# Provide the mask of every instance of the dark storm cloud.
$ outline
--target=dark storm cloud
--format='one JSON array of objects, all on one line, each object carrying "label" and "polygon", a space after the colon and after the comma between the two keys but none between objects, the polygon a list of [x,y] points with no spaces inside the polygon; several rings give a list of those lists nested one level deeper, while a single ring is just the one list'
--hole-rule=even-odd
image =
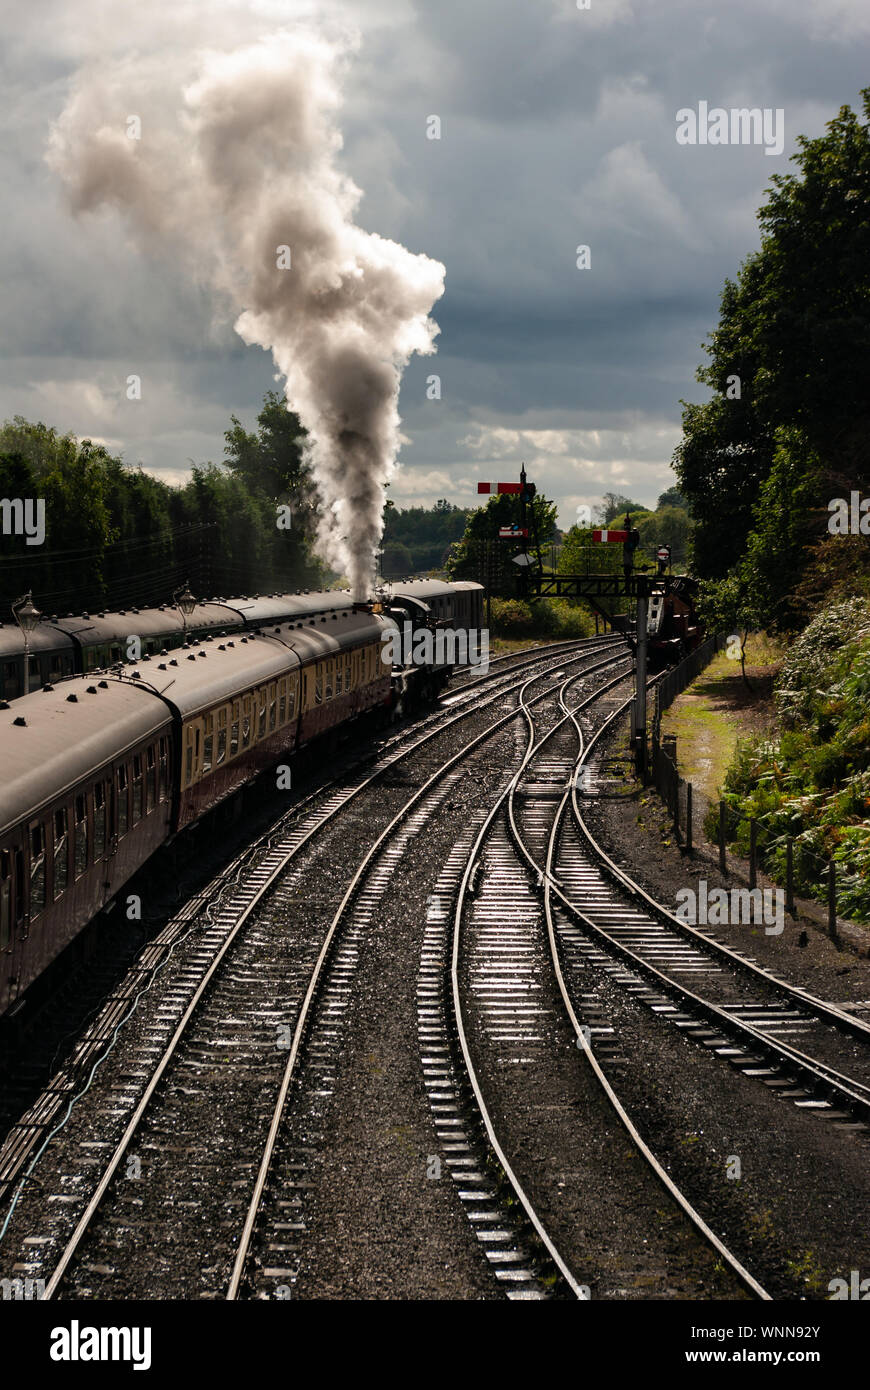
[{"label": "dark storm cloud", "polygon": [[[406,504],[440,495],[471,501],[475,479],[534,455],[540,476],[566,510],[618,483],[650,501],[667,485],[670,454],[679,432],[679,397],[702,398],[693,373],[715,319],[723,281],[757,245],[756,211],[772,173],[787,171],[796,134],[818,135],[843,103],[857,104],[867,77],[870,24],[865,0],[741,0],[723,7],[691,0],[592,0],[589,12],[569,0],[440,0],[439,5],[357,1],[343,12],[360,30],[363,44],[346,80],[342,166],[364,191],[359,224],[446,264],[446,292],[438,307],[438,355],[408,367],[399,398],[406,444],[392,494]],[[153,270],[126,245],[117,220],[77,227],[66,217],[41,156],[48,127],[65,103],[68,82],[83,59],[108,47],[168,53],[208,40],[220,48],[246,41],[286,21],[294,7],[279,3],[202,5],[198,20],[175,10],[128,16],[126,36],[105,25],[113,6],[98,0],[67,7],[58,0],[15,22],[7,52],[2,166],[7,222],[2,268],[7,292],[0,319],[7,370],[2,391],[3,415],[43,399],[54,424],[116,438],[149,467],[184,470],[190,456],[219,458],[230,411],[251,419],[273,376],[266,354],[234,346],[232,328],[185,278]],[[780,159],[751,148],[679,147],[674,139],[676,111],[704,99],[714,105],[784,108],[787,146]],[[122,407],[110,409],[112,377],[136,357],[154,364],[162,418],[127,423]],[[575,247],[590,244],[592,270],[575,269]],[[426,140],[426,117],[441,117],[441,141]],[[442,400],[426,400],[427,377],[441,376]]]}]

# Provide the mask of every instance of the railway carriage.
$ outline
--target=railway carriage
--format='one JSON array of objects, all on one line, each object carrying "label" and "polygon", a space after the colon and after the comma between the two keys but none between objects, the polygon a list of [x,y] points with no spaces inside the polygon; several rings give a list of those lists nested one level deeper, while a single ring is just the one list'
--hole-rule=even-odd
[{"label": "railway carriage", "polygon": [[2,719],[2,797],[0,801],[0,1013],[4,1012],[167,838],[171,822],[173,786],[173,718],[165,705],[131,683],[80,677],[22,698]]},{"label": "railway carriage", "polygon": [[[78,629],[33,634],[33,662],[48,653],[55,664],[32,674],[64,676],[12,701],[0,699],[0,1015],[11,1011],[29,987],[92,917],[109,903],[158,848],[269,767],[274,768],[301,748],[353,729],[355,720],[394,709],[410,690],[430,697],[446,678],[448,669],[393,669],[385,659],[384,631],[397,632],[392,618],[343,594],[292,595],[292,613],[286,616],[287,597],[245,600],[235,629],[229,630],[226,605],[200,605],[206,636],[157,654],[146,649],[164,638],[166,621],[181,621],[172,609],[125,614],[98,616],[92,626],[91,658],[111,663],[113,669],[69,676],[70,651],[84,636]],[[480,585],[450,586],[434,581],[414,581],[398,586],[399,615],[428,630],[473,620],[480,608]],[[139,662],[123,663],[126,633],[133,619],[144,648]]]},{"label": "railway carriage", "polygon": [[104,678],[78,677],[27,695],[0,713],[0,760],[4,772],[0,808],[0,1014],[6,1012],[93,916],[109,902],[158,847],[266,769],[329,732],[391,702],[391,670],[383,664],[381,634],[391,620],[365,610],[342,611],[256,633],[190,644],[161,660],[148,657]]},{"label": "railway carriage", "polygon": [[[47,623],[42,623],[29,638],[29,683],[32,690],[48,682],[55,682],[73,674],[79,669],[77,647],[72,637]],[[24,647],[22,633],[17,623],[0,623],[0,698],[8,701],[18,698],[24,690]]]},{"label": "railway carriage", "polygon": [[468,581],[452,582],[454,615],[453,621],[456,628],[479,632],[483,629],[484,617],[484,588],[479,583]]},{"label": "railway carriage", "polygon": [[[120,611],[46,616],[30,637],[29,682],[31,690],[48,682],[55,682],[72,674],[106,670],[128,659],[130,637],[139,638],[141,655],[155,655],[209,635],[255,629],[262,624],[304,619],[326,612],[351,610],[354,601],[346,590],[209,600],[198,603],[185,621],[174,604],[150,608],[133,607]],[[8,701],[22,696],[24,689],[24,638],[15,622],[0,625],[0,695]]]}]

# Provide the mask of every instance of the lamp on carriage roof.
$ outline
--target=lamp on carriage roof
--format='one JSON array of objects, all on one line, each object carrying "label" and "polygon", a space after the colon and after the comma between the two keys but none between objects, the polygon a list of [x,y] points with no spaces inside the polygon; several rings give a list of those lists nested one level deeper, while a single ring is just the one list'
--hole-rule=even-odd
[{"label": "lamp on carriage roof", "polygon": [[175,605],[181,612],[184,626],[186,634],[187,621],[197,604],[197,599],[190,589],[189,582],[186,582],[183,590],[179,589],[174,593],[173,598]]},{"label": "lamp on carriage roof", "polygon": [[182,589],[175,589],[175,594],[171,596],[176,608],[181,610],[181,615],[185,621],[188,620],[196,606],[196,594],[191,593],[189,581],[185,581],[185,587]]},{"label": "lamp on carriage roof", "polygon": [[29,591],[12,605],[12,610],[18,624],[22,631],[24,642],[24,667],[23,694],[27,695],[29,691],[29,636],[37,627],[42,617],[42,613],[34,606],[32,599],[32,592]]}]

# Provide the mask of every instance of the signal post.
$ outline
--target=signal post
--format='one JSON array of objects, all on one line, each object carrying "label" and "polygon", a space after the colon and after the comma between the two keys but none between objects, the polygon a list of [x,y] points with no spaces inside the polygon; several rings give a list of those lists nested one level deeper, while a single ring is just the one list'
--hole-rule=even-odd
[{"label": "signal post", "polygon": [[622,528],[593,528],[592,539],[595,544],[623,544],[623,579],[612,571],[579,575],[544,574],[533,502],[536,492],[535,484],[528,482],[523,464],[519,482],[478,483],[478,494],[516,494],[520,504],[520,524],[500,528],[499,539],[519,542],[522,550],[512,558],[521,570],[518,579],[520,592],[540,597],[563,597],[586,598],[596,607],[595,599],[623,597],[636,600],[636,657],[634,705],[635,757],[638,771],[645,776],[647,745],[647,708],[648,622],[650,596],[668,592],[671,580],[665,571],[670,561],[670,547],[662,547],[657,554],[658,574],[636,572],[634,568],[635,553],[640,539],[637,529],[632,527],[629,513]]}]

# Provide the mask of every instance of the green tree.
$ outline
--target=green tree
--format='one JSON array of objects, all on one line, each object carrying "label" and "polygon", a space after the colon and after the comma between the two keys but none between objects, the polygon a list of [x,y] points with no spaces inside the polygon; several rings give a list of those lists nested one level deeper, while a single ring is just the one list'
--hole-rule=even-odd
[{"label": "green tree", "polygon": [[[447,566],[449,577],[456,580],[467,579],[483,583],[495,593],[509,598],[516,593],[518,566],[513,564],[513,557],[521,548],[521,544],[498,538],[500,528],[521,523],[521,499],[515,494],[498,494],[490,497],[487,504],[470,512],[462,538],[452,547]],[[527,507],[528,545],[533,547],[532,520],[528,513],[533,510],[538,538],[542,547],[549,545],[555,533],[557,506],[539,493]]]},{"label": "green tree", "polygon": [[598,524],[603,527],[607,527],[613,522],[623,517],[627,513],[642,513],[648,510],[644,504],[633,501],[623,494],[608,492],[604,494],[601,504],[597,507],[598,517]]},{"label": "green tree", "polygon": [[755,521],[755,507],[773,467],[779,429],[799,429],[812,459],[818,502],[825,495],[847,495],[850,488],[866,489],[868,478],[868,382],[870,355],[870,87],[862,92],[865,124],[845,105],[820,138],[800,138],[794,160],[799,172],[773,176],[766,201],[759,212],[761,248],[742,265],[736,281],[727,281],[722,295],[719,324],[705,348],[710,360],[696,376],[716,394],[703,405],[684,404],[683,435],[673,460],[682,491],[697,519],[693,548],[695,570],[702,576],[723,576],[739,561]]}]

